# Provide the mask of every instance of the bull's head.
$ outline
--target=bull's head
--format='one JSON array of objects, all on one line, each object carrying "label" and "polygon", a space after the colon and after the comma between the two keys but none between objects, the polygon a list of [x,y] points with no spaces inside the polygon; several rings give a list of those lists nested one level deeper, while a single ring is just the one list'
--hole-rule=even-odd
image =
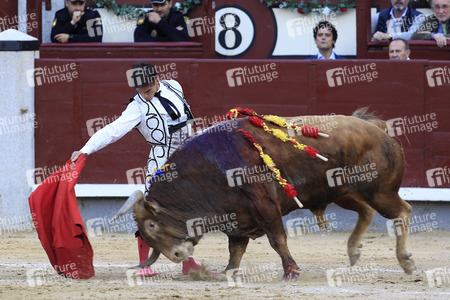
[{"label": "bull's head", "polygon": [[187,260],[193,253],[193,247],[197,240],[190,238],[184,230],[180,230],[178,226],[170,226],[174,224],[163,224],[169,220],[167,217],[167,210],[160,207],[155,201],[145,201],[144,194],[140,191],[135,191],[128,199],[119,212],[116,218],[124,213],[133,207],[134,217],[140,234],[143,240],[151,247],[153,247],[153,251],[148,260],[138,266],[142,268],[152,265],[158,258],[161,253],[174,262],[178,263]]}]

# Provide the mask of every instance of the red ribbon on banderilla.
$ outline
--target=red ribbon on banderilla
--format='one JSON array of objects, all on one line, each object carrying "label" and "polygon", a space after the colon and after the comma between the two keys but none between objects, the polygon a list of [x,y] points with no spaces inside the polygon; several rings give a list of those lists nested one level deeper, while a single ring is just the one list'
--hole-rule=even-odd
[{"label": "red ribbon on banderilla", "polygon": [[[320,136],[325,137],[330,137],[326,134],[320,133],[318,129],[314,127],[306,125],[299,127],[294,124],[287,123],[286,119],[278,116],[270,115],[263,116],[259,115],[253,110],[246,108],[237,107],[227,112],[227,117],[230,119],[236,118],[240,115],[247,115],[251,124],[257,127],[262,128],[266,131],[284,142],[290,142],[296,148],[303,151],[310,156],[314,158],[317,157],[324,161],[328,161],[327,158],[319,154],[317,149],[300,143],[294,139],[290,137],[282,130],[269,127],[266,123],[266,121],[284,128],[293,129],[299,134],[301,133],[304,136],[316,138]],[[244,136],[253,146],[259,153],[265,164],[274,172],[279,183],[283,188],[286,195],[294,199],[299,207],[303,209],[303,205],[297,197],[297,193],[294,187],[281,177],[280,170],[277,169],[271,157],[263,152],[262,147],[258,144],[253,136],[247,131],[240,129],[237,131],[241,132]]]}]

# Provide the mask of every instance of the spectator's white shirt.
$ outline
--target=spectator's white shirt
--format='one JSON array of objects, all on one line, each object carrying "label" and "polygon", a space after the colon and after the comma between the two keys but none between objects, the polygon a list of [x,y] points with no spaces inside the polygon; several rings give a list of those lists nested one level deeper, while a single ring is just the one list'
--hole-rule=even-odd
[{"label": "spectator's white shirt", "polygon": [[[333,50],[332,53],[329,59],[331,59],[335,60],[336,58],[335,52]],[[317,56],[317,59],[327,59],[319,52]]]}]

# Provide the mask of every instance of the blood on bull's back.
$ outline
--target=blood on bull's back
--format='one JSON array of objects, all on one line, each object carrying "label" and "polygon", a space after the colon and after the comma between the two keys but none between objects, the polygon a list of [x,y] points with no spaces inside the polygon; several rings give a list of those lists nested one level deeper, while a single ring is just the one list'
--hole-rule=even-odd
[{"label": "blood on bull's back", "polygon": [[[301,120],[306,124],[317,127],[324,133],[328,134],[329,138],[320,137],[316,138],[306,137],[289,130],[283,129],[289,136],[318,150],[320,154],[328,158],[327,162],[311,157],[288,142],[284,142],[260,128],[256,128],[245,118],[226,122],[237,122],[238,126],[233,126],[234,130],[227,130],[231,126],[215,125],[187,140],[169,160],[176,164],[180,179],[185,178],[180,196],[201,201],[206,205],[211,204],[211,209],[216,209],[222,205],[225,190],[227,200],[233,195],[240,199],[243,193],[248,195],[257,188],[264,188],[268,198],[276,199],[284,213],[297,208],[295,202],[284,194],[283,190],[274,177],[272,171],[265,165],[258,152],[243,136],[239,129],[247,130],[263,148],[264,153],[270,156],[284,179],[291,183],[298,192],[298,196],[306,208],[326,205],[344,194],[352,192],[359,193],[368,199],[381,188],[398,191],[403,176],[404,160],[400,146],[382,130],[373,124],[357,118],[345,116],[334,116],[329,119],[318,116],[292,117],[293,121]],[[242,205],[248,196],[238,202]],[[227,208],[235,207],[226,203]],[[152,187],[151,194],[155,193]],[[270,126],[278,128],[275,124]],[[174,184],[178,185],[179,179]]]}]

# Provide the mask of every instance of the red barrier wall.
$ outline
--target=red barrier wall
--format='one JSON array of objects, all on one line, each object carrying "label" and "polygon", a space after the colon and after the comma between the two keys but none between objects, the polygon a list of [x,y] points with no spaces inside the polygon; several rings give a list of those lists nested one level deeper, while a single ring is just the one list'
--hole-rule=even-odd
[{"label": "red barrier wall", "polygon": [[[449,62],[419,60],[406,62],[357,60],[335,61],[267,60],[227,60],[177,59],[156,59],[151,61],[156,65],[175,64],[176,78],[184,88],[185,95],[192,107],[195,117],[210,117],[222,115],[232,107],[243,106],[251,108],[262,114],[275,114],[286,116],[313,114],[350,114],[359,107],[366,106],[379,113],[385,120],[397,118],[420,116],[436,113],[438,126],[430,132],[412,133],[396,137],[404,147],[407,165],[403,187],[427,187],[426,170],[439,167],[450,166],[449,142],[450,138],[449,103],[450,83],[432,87],[427,82],[426,70],[437,68],[450,68]],[[135,60],[91,59],[66,60],[58,59],[38,59],[35,67],[48,68],[75,63],[77,77],[70,82],[46,83],[36,87],[36,110],[38,126],[36,133],[36,168],[59,166],[68,160],[72,151],[80,149],[89,138],[86,121],[96,118],[104,118],[108,123],[122,112],[135,91],[127,86],[125,71],[130,69]],[[137,132],[131,132],[116,143],[90,156],[79,182],[84,183],[127,183],[126,171],[133,168],[144,167],[150,147]],[[368,65],[372,63],[378,76],[370,82],[346,83],[340,86],[329,87],[326,72],[331,69]],[[268,65],[272,63],[277,76],[270,82],[265,81],[230,87],[225,72],[230,69]]]}]

